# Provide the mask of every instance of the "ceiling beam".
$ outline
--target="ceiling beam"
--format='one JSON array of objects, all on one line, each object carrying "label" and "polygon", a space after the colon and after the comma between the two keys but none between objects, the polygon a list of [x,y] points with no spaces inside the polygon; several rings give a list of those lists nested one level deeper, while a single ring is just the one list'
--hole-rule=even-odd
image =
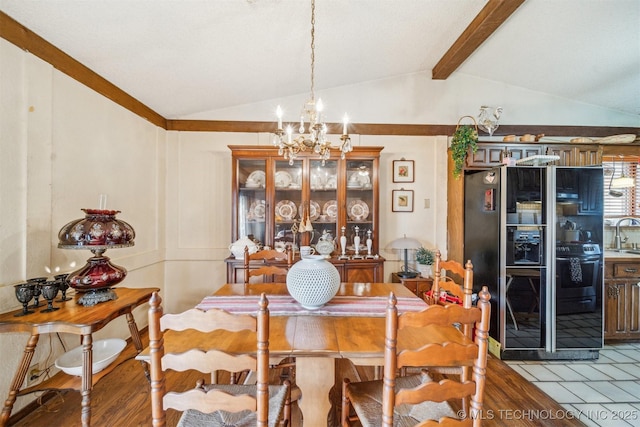
[{"label": "ceiling beam", "polygon": [[506,20],[525,0],[490,0],[433,68],[432,73],[432,79],[437,80],[445,80],[461,65],[462,65],[473,52],[498,28],[503,24]]}]

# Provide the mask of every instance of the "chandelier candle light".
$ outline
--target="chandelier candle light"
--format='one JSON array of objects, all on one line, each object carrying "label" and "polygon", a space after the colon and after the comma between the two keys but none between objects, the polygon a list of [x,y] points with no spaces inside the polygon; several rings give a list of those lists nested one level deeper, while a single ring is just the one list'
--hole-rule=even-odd
[{"label": "chandelier candle light", "polygon": [[[289,160],[289,164],[292,165],[299,152],[309,150],[319,155],[324,166],[326,160],[330,158],[332,147],[331,143],[327,138],[328,127],[322,116],[324,107],[321,99],[315,100],[314,72],[315,66],[315,0],[311,0],[311,85],[310,98],[303,107],[298,134],[294,139],[293,134],[293,128],[290,124],[283,130],[283,111],[279,105],[276,110],[276,114],[278,121],[277,128],[274,135],[273,144],[279,148],[279,154]],[[348,117],[345,112],[343,124],[340,148],[342,160],[352,149],[351,141],[348,133]],[[305,120],[308,124],[308,133],[306,135]]]}]

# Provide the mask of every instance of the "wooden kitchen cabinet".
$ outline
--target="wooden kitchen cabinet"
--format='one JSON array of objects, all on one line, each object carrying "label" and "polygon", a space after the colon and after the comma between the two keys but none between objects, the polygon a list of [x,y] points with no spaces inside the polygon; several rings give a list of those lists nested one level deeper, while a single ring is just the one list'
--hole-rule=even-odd
[{"label": "wooden kitchen cabinet", "polygon": [[[382,147],[356,147],[342,159],[340,150],[332,150],[330,158],[323,162],[314,152],[302,152],[291,162],[278,153],[278,149],[270,146],[229,146],[232,153],[232,227],[231,243],[246,236],[261,246],[267,246],[278,249],[294,245],[296,257],[294,261],[299,260],[298,247],[306,245],[315,246],[321,237],[333,240],[335,247],[330,259],[340,273],[342,282],[384,282],[383,264],[385,258],[378,256],[379,206],[379,160]],[[237,283],[243,280],[243,260],[237,260],[232,256],[227,259],[227,283]],[[341,259],[340,238],[343,232],[347,239],[346,259]],[[308,220],[313,230],[301,232],[301,224],[306,224]],[[356,235],[361,240],[357,252],[355,247]],[[367,238],[371,238],[371,253],[368,252]]]},{"label": "wooden kitchen cabinet", "polygon": [[509,156],[517,160],[535,155],[539,155],[543,153],[543,146],[534,144],[512,144],[488,143],[479,142],[477,151],[474,153],[470,151],[467,161],[467,168],[489,168],[502,165],[502,161],[505,156]]},{"label": "wooden kitchen cabinet", "polygon": [[545,145],[545,155],[557,155],[561,158],[552,164],[560,166],[585,166],[600,165],[602,162],[602,145],[596,145],[574,144],[568,145],[561,144],[559,145]]},{"label": "wooden kitchen cabinet", "polygon": [[559,166],[583,166],[600,165],[602,162],[602,154],[603,150],[602,145],[584,144],[567,144],[513,143],[489,142],[477,142],[478,150],[474,153],[470,150],[466,162],[466,168],[472,169],[485,168],[490,168],[502,165],[502,160],[507,155],[517,160],[536,155],[556,155],[561,158],[552,164]]},{"label": "wooden kitchen cabinet", "polygon": [[640,261],[616,259],[612,261],[605,260],[605,287],[603,296],[604,300],[605,319],[604,326],[604,337],[606,341],[617,340],[640,340]]}]

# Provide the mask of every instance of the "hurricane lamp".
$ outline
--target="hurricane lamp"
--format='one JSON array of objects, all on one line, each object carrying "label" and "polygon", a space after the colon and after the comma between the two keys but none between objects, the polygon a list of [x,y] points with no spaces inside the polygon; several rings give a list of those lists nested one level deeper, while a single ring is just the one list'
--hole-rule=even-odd
[{"label": "hurricane lamp", "polygon": [[94,254],[82,268],[69,274],[67,281],[70,287],[85,294],[78,300],[78,304],[91,306],[101,302],[112,300],[118,298],[111,288],[121,282],[126,276],[127,272],[125,268],[113,264],[104,253],[107,249],[113,249],[134,246],[135,230],[126,222],[116,218],[117,210],[95,209],[82,209],[85,213],[85,217],[69,222],[59,232],[59,240],[58,247],[62,249],[89,250]]}]

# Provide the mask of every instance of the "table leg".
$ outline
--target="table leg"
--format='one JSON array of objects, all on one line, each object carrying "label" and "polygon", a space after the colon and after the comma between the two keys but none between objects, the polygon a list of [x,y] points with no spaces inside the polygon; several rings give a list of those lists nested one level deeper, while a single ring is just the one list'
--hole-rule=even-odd
[{"label": "table leg", "polygon": [[92,380],[92,334],[87,334],[82,336],[83,358],[82,387],[81,392],[82,401],[81,402],[81,419],[83,427],[89,427],[91,418],[91,402]]},{"label": "table leg", "polygon": [[[131,337],[134,345],[138,354],[143,350],[143,346],[139,331],[133,315],[130,311],[129,313],[126,313],[126,318],[130,332]],[[140,360],[140,364],[142,365],[146,379],[150,382],[150,377],[149,364],[145,361]]]},{"label": "table leg", "polygon": [[303,423],[304,427],[327,427],[327,418],[331,409],[331,403],[329,397],[330,390],[334,386],[335,376],[335,359],[328,357],[304,357],[296,356],[296,383],[301,391],[302,395],[298,403],[298,405],[303,415]]},{"label": "table leg", "polygon": [[0,426],[5,426],[8,421],[18,393],[22,386],[32,360],[39,338],[39,334],[35,334],[30,336],[30,337],[25,348],[21,362],[14,376],[8,396],[4,404],[0,420]]}]

